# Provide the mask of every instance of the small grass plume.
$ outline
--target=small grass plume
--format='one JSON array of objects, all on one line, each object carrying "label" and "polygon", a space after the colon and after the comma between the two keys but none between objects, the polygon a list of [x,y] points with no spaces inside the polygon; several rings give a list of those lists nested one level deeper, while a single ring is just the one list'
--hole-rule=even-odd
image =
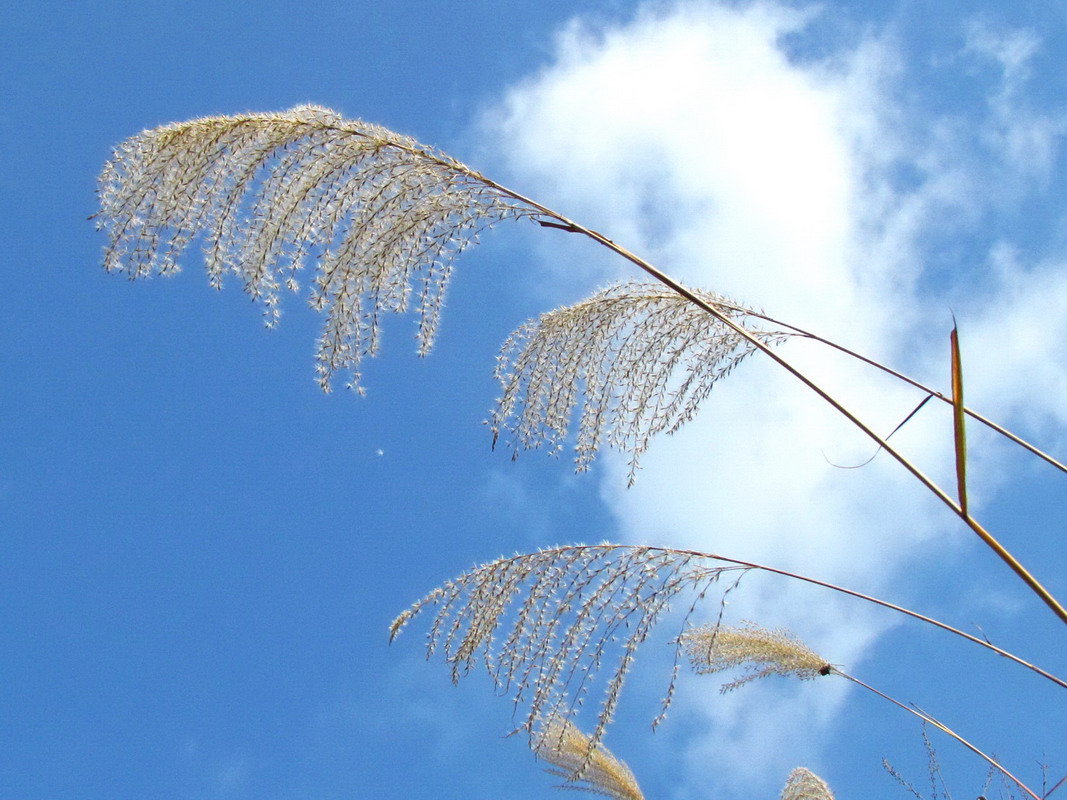
[{"label": "small grass plume", "polygon": [[790,676],[805,680],[829,674],[832,668],[827,661],[784,630],[769,630],[750,622],[741,626],[707,625],[689,629],[680,637],[681,645],[697,674],[711,674],[740,668],[744,670],[741,676],[723,685],[721,691],[726,692],[758,679],[772,675]]},{"label": "small grass plume", "polygon": [[560,717],[552,717],[535,735],[531,743],[536,756],[552,765],[547,772],[568,781],[557,788],[582,791],[620,800],[644,800],[644,796],[630,768],[601,744],[595,742],[568,720]]},{"label": "small grass plume", "polygon": [[780,800],[834,800],[834,795],[825,781],[805,767],[797,767],[790,774],[780,796]]}]

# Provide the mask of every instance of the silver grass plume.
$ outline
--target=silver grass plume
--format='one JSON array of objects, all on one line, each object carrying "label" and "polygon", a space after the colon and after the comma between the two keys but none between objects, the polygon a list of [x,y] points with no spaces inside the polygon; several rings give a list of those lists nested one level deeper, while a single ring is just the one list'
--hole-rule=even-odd
[{"label": "silver grass plume", "polygon": [[594,744],[590,738],[566,718],[554,717],[538,730],[531,743],[536,755],[554,766],[546,771],[568,782],[557,788],[582,791],[620,800],[644,800],[644,796],[630,768],[601,744]]},{"label": "silver grass plume", "polygon": [[134,136],[117,147],[99,178],[100,225],[110,236],[103,263],[108,270],[122,270],[132,278],[177,271],[179,256],[194,238],[201,235],[211,284],[219,288],[226,273],[237,275],[251,296],[264,304],[268,325],[277,322],[280,287],[298,291],[296,274],[311,260],[316,266],[309,302],[327,316],[318,344],[317,371],[322,388],[328,391],[335,371],[351,370],[353,388],[360,390],[358,364],[379,349],[380,317],[385,311],[403,312],[413,304],[419,313],[418,338],[420,355],[431,349],[454,256],[475,240],[479,231],[500,220],[533,214],[532,209],[516,204],[482,176],[452,158],[377,125],[346,119],[327,109],[306,104],[283,112],[209,117],[162,126]]},{"label": "silver grass plume", "polygon": [[[544,220],[563,217],[493,182],[450,157],[382,127],[343,117],[325,108],[305,104],[283,112],[209,117],[167,125],[138,134],[117,147],[99,178],[99,226],[109,233],[104,266],[135,278],[178,271],[178,259],[194,238],[202,241],[211,285],[220,287],[226,274],[235,274],[251,296],[264,304],[268,326],[278,322],[281,287],[298,292],[297,273],[310,263],[315,269],[308,302],[327,316],[317,347],[317,374],[327,392],[337,371],[351,372],[350,386],[361,392],[359,366],[364,358],[378,354],[383,314],[417,309],[419,354],[431,349],[454,258],[486,228],[503,219],[527,217],[551,226],[584,231]],[[495,439],[506,430],[518,446],[561,445],[578,405],[576,466],[586,470],[603,442],[629,452],[631,484],[641,455],[657,433],[674,431],[691,418],[716,381],[726,376],[755,347],[673,290],[660,284],[627,283],[607,289],[578,304],[543,315],[516,330],[503,346],[496,371],[504,392],[490,420]],[[694,293],[735,322],[749,322],[749,312],[709,292]],[[760,340],[770,345],[787,334],[758,332]]]},{"label": "silver grass plume", "polygon": [[[602,665],[610,670],[590,744],[595,748],[616,708],[624,678],[637,650],[676,595],[688,590],[701,597],[728,567],[704,567],[700,555],[661,548],[604,544],[570,546],[500,559],[470,570],[429,593],[397,617],[391,625],[391,640],[416,614],[433,609],[427,639],[427,658],[441,651],[456,681],[482,662],[500,693],[511,695],[517,708],[526,709],[521,727],[533,735],[540,720],[569,717],[582,706]],[[673,682],[663,705],[670,703]]]},{"label": "silver grass plume", "polygon": [[784,630],[770,630],[751,623],[740,626],[709,625],[688,629],[680,638],[680,643],[697,674],[710,674],[743,667],[744,671],[740,677],[722,686],[722,692],[728,692],[754,680],[773,675],[792,676],[804,680],[831,673],[832,667],[828,662]]},{"label": "silver grass plume", "polygon": [[798,767],[790,773],[779,800],[834,800],[834,796],[829,787],[822,779],[806,768]]},{"label": "silver grass plume", "polygon": [[[503,392],[488,421],[495,440],[505,432],[509,445],[517,449],[547,446],[558,452],[577,415],[576,464],[579,471],[587,469],[604,443],[629,453],[629,481],[632,485],[641,455],[657,433],[673,433],[692,418],[717,381],[725,377],[756,347],[685,298],[661,284],[627,282],[609,287],[578,303],[549,312],[516,328],[502,347],[495,373]],[[739,325],[748,322],[750,312],[710,292],[694,292]],[[786,336],[785,332],[754,332],[765,344],[775,344]]]}]

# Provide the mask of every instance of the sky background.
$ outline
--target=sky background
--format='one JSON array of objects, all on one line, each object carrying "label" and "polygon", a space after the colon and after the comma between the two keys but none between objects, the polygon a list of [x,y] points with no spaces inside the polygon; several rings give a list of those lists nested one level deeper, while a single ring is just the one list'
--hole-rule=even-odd
[{"label": "sky background", "polygon": [[[938,616],[1064,675],[1063,626],[885,455],[854,471],[873,448],[796,384],[753,358],[714,391],[696,421],[646,453],[636,487],[625,489],[625,458],[605,453],[591,473],[574,476],[566,455],[492,453],[484,421],[497,391],[490,371],[499,345],[522,320],[634,273],[580,238],[517,223],[501,225],[459,259],[434,354],[416,358],[412,318],[389,320],[382,356],[362,369],[368,396],[318,391],[312,364],[319,319],[295,297],[285,297],[281,327],[270,332],[235,280],[218,293],[208,287],[195,246],[177,278],[130,282],[99,268],[104,238],[93,226],[95,178],[115,143],[148,127],[194,117],[317,103],[415,137],[617,240],[675,275],[866,351],[945,389],[951,316],[959,322],[969,403],[1062,458],[1067,451],[1067,163],[1067,11],[1057,2],[892,3],[362,3],[9,3],[0,14],[3,232],[10,272],[0,315],[0,798],[538,798],[554,796],[552,782],[511,728],[510,705],[477,676],[453,688],[444,665],[423,660],[419,625],[388,646],[388,622],[414,599],[475,563],[544,546],[605,540],[693,547],[807,572]],[[671,662],[666,633],[642,652],[607,743],[632,766],[648,798],[776,797],[790,769],[805,763],[844,797],[907,797],[881,769],[883,756],[925,790],[925,754],[915,721],[842,684],[767,682],[721,697],[714,678],[684,679],[668,723],[649,732]],[[753,576],[731,597],[728,618],[789,626],[834,663],[943,719],[1037,785],[1067,773],[1067,709],[1060,690],[980,649],[831,595]],[[1063,476],[971,427],[972,498],[986,523],[1061,598],[1067,595]],[[801,342],[782,349],[886,433],[922,398]],[[894,439],[935,478],[953,487],[949,415],[930,407]],[[956,798],[978,796],[986,768],[947,740],[934,740]]]}]

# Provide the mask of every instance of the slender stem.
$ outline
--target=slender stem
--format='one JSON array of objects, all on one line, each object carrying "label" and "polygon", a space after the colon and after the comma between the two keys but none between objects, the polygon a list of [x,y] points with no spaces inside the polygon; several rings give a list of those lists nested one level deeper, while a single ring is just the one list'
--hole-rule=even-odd
[{"label": "slender stem", "polygon": [[993,644],[948,624],[902,606],[845,587],[792,572],[758,563],[731,558],[717,554],[686,550],[673,551],[763,571],[801,581],[832,590],[889,609],[939,628],[990,650],[1038,674],[1063,688],[1067,688],[1067,681],[1056,676],[1016,655]]},{"label": "slender stem", "polygon": [[[807,338],[834,349],[884,372],[950,405],[952,401],[941,392],[925,385],[905,374],[849,348],[792,324],[755,311],[728,303],[721,303],[724,307],[743,312],[750,316],[780,327],[787,328],[802,337]],[[1067,466],[1049,454],[974,410],[964,407],[964,413],[1037,456],[1062,472],[1067,473]]]},{"label": "slender stem", "polygon": [[981,750],[957,733],[933,717],[913,707],[899,701],[858,679],[831,666],[829,672],[840,676],[870,691],[945,733],[980,757],[1016,784],[1034,800],[1043,799],[995,759]]}]

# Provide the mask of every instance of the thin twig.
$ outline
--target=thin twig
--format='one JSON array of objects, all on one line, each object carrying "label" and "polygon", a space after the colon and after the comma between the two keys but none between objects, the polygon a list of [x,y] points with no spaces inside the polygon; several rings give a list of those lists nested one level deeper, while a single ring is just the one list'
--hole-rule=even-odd
[{"label": "thin twig", "polygon": [[831,672],[844,678],[870,691],[945,733],[980,757],[1016,784],[1034,800],[1042,800],[1042,798],[995,759],[985,753],[970,742],[941,722],[913,706],[907,705],[854,677],[831,666]]}]

